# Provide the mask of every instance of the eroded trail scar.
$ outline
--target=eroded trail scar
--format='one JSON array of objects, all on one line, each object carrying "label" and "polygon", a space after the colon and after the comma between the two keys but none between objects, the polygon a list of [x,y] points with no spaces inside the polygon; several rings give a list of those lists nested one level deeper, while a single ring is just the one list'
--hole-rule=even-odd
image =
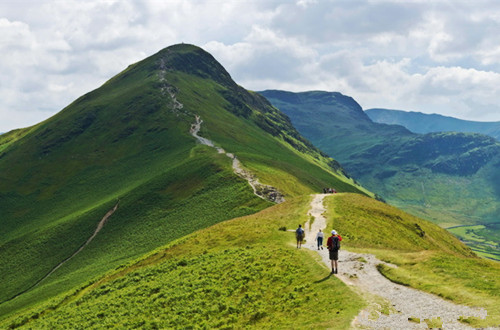
[{"label": "eroded trail scar", "polygon": [[34,288],[39,285],[39,284],[50,276],[58,269],[78,254],[94,239],[104,226],[107,221],[112,214],[117,210],[119,203],[117,203],[113,208],[108,211],[100,221],[97,226],[94,232],[81,247],[70,256],[61,262],[53,268],[50,272],[27,289],[17,294],[11,298],[3,302],[12,300]]},{"label": "eroded trail scar", "polygon": [[[421,328],[426,329],[427,325],[423,320],[440,318],[445,329],[471,329],[458,321],[460,317],[475,317],[483,319],[487,316],[487,310],[454,304],[438,297],[415,289],[393,283],[383,276],[377,269],[377,265],[384,263],[371,254],[362,254],[350,252],[342,248],[339,254],[339,271],[338,278],[351,287],[356,287],[359,292],[365,296],[369,304],[368,308],[360,312],[353,322],[354,327],[377,329],[416,329]],[[325,242],[332,228],[326,229],[326,220],[323,214],[326,211],[322,200],[328,195],[321,194],[314,197],[309,213],[315,219],[311,225],[308,221],[305,226],[306,234],[306,242],[305,247],[315,250],[317,249],[315,240],[316,234],[320,228],[325,232]],[[317,251],[326,265],[330,268],[330,262],[327,249]],[[380,312],[381,308],[380,301],[385,301],[391,310],[389,314]],[[421,319],[420,323],[412,322],[408,319]],[[335,194],[330,197],[328,198],[335,198]]]},{"label": "eroded trail scar", "polygon": [[112,214],[116,211],[118,207],[118,202],[112,209],[108,211],[98,224],[97,228],[96,229],[92,235],[81,247],[68,258],[63,261],[59,264],[49,273],[41,281],[49,276],[64,264],[74,257],[79,253],[94,239],[104,226],[107,221]]},{"label": "eroded trail scar", "polygon": [[215,148],[219,153],[223,154],[232,159],[232,168],[235,173],[242,178],[248,181],[254,192],[254,194],[263,199],[280,204],[285,201],[284,196],[274,187],[260,183],[254,174],[242,167],[240,162],[234,154],[228,153],[222,148],[215,146],[214,142],[198,135],[203,122],[199,116],[195,116],[196,120],[191,126],[190,133],[202,144]]}]

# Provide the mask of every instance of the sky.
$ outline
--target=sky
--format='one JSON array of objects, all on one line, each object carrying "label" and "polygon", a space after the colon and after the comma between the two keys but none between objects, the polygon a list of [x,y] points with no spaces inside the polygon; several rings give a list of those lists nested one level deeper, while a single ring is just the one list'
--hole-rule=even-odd
[{"label": "sky", "polygon": [[171,45],[183,42],[197,45],[209,52],[224,66],[238,84],[250,90],[281,89],[297,92],[312,90],[336,91],[352,97],[365,109],[378,107],[439,114],[475,121],[500,121],[500,1],[462,0],[447,1],[399,0],[388,1],[268,0],[118,0],[55,0],[1,0],[0,8],[0,132],[33,125],[54,115],[80,96],[98,87],[128,66]]}]

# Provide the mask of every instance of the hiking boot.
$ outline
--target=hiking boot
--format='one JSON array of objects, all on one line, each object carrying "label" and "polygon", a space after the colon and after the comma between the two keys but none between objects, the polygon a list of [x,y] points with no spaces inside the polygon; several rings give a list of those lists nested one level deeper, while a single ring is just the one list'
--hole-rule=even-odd
[{"label": "hiking boot", "polygon": [[335,274],[338,274],[338,269],[336,269],[335,272]]}]

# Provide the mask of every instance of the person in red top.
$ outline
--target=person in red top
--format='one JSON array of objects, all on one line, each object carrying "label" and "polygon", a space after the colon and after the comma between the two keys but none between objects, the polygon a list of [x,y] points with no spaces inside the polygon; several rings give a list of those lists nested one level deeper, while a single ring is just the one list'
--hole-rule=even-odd
[{"label": "person in red top", "polygon": [[332,230],[331,233],[332,234],[328,239],[327,243],[327,247],[329,250],[329,257],[331,261],[332,270],[332,274],[337,274],[338,272],[338,252],[340,248],[340,241],[342,241],[342,237],[334,230]]}]

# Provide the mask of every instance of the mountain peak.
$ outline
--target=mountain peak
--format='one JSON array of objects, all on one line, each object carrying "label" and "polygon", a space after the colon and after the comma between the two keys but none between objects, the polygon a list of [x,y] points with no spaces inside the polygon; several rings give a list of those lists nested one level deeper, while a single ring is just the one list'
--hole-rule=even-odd
[{"label": "mountain peak", "polygon": [[162,62],[161,63],[166,68],[164,69],[178,71],[208,79],[212,79],[217,82],[225,86],[232,87],[235,85],[230,75],[220,63],[209,53],[197,46],[189,44],[182,44],[184,43],[170,46],[160,51],[152,57]]}]

